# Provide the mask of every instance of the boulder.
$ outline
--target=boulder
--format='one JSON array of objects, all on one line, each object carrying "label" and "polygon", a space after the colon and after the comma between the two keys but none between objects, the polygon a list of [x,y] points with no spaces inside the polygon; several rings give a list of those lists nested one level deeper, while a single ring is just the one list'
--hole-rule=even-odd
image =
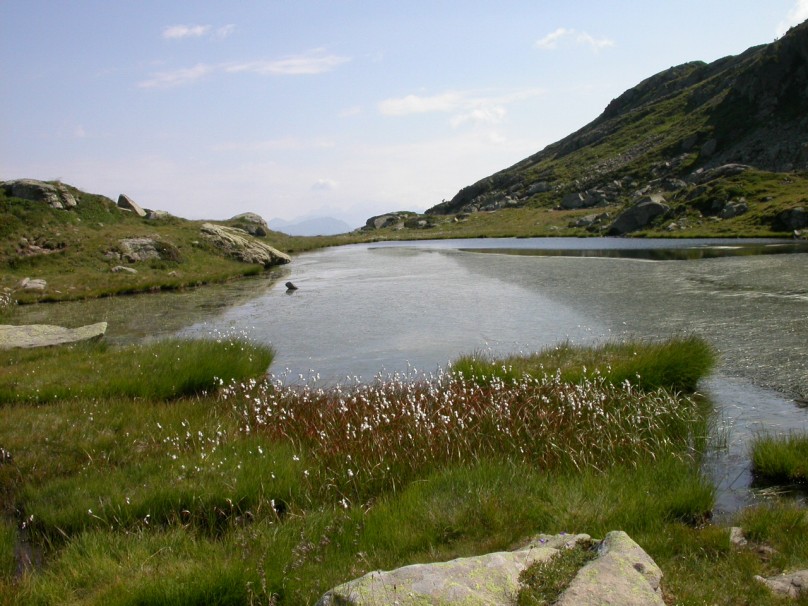
[{"label": "boulder", "polygon": [[25,348],[45,347],[98,339],[104,336],[107,328],[107,322],[92,324],[73,329],[50,325],[25,325],[21,326],[5,325],[0,325],[0,349]]},{"label": "boulder", "polygon": [[2,184],[8,195],[14,197],[32,201],[43,201],[53,208],[58,209],[69,209],[74,207],[78,204],[75,198],[63,184],[59,183],[54,184],[32,179],[18,179],[20,180],[7,181]]},{"label": "boulder", "polygon": [[773,593],[792,598],[797,598],[801,596],[808,595],[808,569],[766,578],[760,576],[755,576],[756,580],[766,585]]},{"label": "boulder", "polygon": [[660,589],[662,572],[650,556],[623,531],[614,531],[607,534],[598,549],[598,556],[581,568],[571,583],[554,604],[560,606],[618,605],[623,606],[665,606]]},{"label": "boulder", "polygon": [[736,217],[749,211],[749,206],[745,199],[743,198],[737,201],[729,201],[721,210],[719,216],[723,219],[728,219]]},{"label": "boulder", "polygon": [[[574,546],[577,542],[590,540],[588,535],[562,535],[551,536],[540,535],[522,549],[454,560],[440,563],[411,565],[388,572],[375,571],[330,590],[317,602],[317,606],[364,606],[395,603],[399,606],[464,604],[470,606],[511,606],[519,590],[519,574],[532,563],[549,559],[560,550]],[[600,544],[596,558],[582,567],[556,603],[562,606],[620,605],[625,606],[664,606],[660,591],[661,571],[651,558],[624,531],[609,532]]]},{"label": "boulder", "polygon": [[235,216],[231,218],[231,221],[238,223],[240,228],[253,236],[264,237],[268,234],[270,228],[265,220],[260,215],[251,212],[247,212]]},{"label": "boulder", "polygon": [[214,246],[222,251],[228,256],[243,262],[260,264],[266,267],[289,263],[292,259],[287,255],[266,244],[257,241],[244,231],[239,229],[210,223],[204,223],[201,228],[201,235],[205,238]]},{"label": "boulder", "polygon": [[122,209],[133,212],[135,214],[140,217],[146,217],[147,215],[146,211],[130,198],[124,194],[120,194],[117,202],[117,206]]},{"label": "boulder", "polygon": [[781,212],[775,217],[774,226],[778,231],[795,231],[808,227],[808,211],[801,207],[797,207]]},{"label": "boulder", "polygon": [[597,202],[587,192],[577,192],[575,193],[569,193],[564,195],[560,204],[561,208],[569,210],[584,208],[588,208],[592,206]]},{"label": "boulder", "polygon": [[173,216],[169,212],[161,210],[148,210],[146,216],[147,220],[161,220],[170,218]]},{"label": "boulder", "polygon": [[527,195],[530,196],[541,193],[545,193],[551,191],[552,188],[547,181],[541,181],[531,184],[527,191]]},{"label": "boulder", "polygon": [[638,230],[648,226],[657,218],[663,216],[669,212],[670,208],[664,201],[664,199],[661,195],[655,194],[656,195],[645,196],[639,199],[638,202],[623,211],[615,220],[607,231],[607,235],[614,236],[618,236]]},{"label": "boulder", "polygon": [[161,257],[156,240],[145,237],[139,238],[127,238],[119,241],[118,248],[120,258],[131,263],[153,260],[159,260]]},{"label": "boulder", "polygon": [[511,605],[519,587],[519,574],[532,563],[549,559],[562,548],[573,545],[579,540],[589,540],[588,535],[560,535],[556,537],[539,538],[523,549],[510,552],[500,552],[437,563],[411,565],[391,571],[376,571],[332,589],[322,596],[315,606],[366,606],[384,604],[396,604],[400,606],[413,606],[427,604],[462,604],[470,606],[497,605]]},{"label": "boulder", "polygon": [[138,274],[137,270],[134,268],[119,265],[112,268],[111,270],[113,273],[117,273]]}]

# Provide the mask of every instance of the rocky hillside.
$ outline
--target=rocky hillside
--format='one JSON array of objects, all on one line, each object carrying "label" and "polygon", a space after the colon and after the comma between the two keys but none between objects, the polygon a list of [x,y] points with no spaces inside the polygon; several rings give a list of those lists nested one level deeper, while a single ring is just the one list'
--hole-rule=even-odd
[{"label": "rocky hillside", "polygon": [[595,121],[515,165],[460,190],[453,198],[428,209],[427,215],[441,217],[517,208],[596,209],[568,224],[595,233],[617,235],[643,230],[685,231],[707,223],[734,222],[757,231],[790,232],[808,227],[806,175],[808,168],[808,21],[776,41],[712,63],[694,62],[674,67],[645,80],[613,100]]}]

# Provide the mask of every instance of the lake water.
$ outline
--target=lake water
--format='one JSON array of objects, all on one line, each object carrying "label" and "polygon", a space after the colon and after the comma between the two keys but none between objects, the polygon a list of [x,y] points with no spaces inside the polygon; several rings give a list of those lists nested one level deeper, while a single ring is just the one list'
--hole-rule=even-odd
[{"label": "lake water", "polygon": [[[127,341],[167,334],[196,335],[234,333],[272,344],[278,352],[271,371],[287,374],[289,381],[318,374],[323,382],[335,382],[350,377],[373,378],[377,373],[413,370],[432,371],[463,354],[478,351],[496,354],[533,351],[564,341],[586,344],[628,337],[655,339],[694,333],[710,341],[720,353],[720,365],[701,390],[715,402],[729,445],[713,457],[707,469],[719,487],[718,509],[732,510],[750,501],[747,444],[753,432],[808,429],[808,410],[798,407],[793,399],[808,397],[808,250],[805,243],[750,241],[583,239],[552,239],[492,239],[369,244],[333,248],[297,256],[292,264],[264,278],[186,292],[30,308],[26,321],[41,321],[78,309],[86,322],[108,320],[110,340]],[[292,280],[299,289],[288,293],[282,283]]]}]

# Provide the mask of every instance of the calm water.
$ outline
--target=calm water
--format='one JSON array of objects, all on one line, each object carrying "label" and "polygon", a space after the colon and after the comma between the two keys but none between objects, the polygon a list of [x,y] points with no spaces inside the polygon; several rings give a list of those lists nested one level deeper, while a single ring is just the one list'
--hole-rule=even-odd
[{"label": "calm water", "polygon": [[[370,379],[378,373],[417,369],[431,372],[463,353],[533,351],[566,340],[576,343],[594,343],[626,337],[657,338],[692,332],[710,340],[722,355],[719,369],[702,387],[715,403],[730,442],[727,450],[717,453],[709,468],[719,488],[719,508],[730,510],[750,500],[747,443],[754,431],[808,429],[808,410],[797,407],[792,399],[808,397],[808,251],[789,242],[671,241],[608,239],[485,239],[347,246],[305,254],[269,278],[163,296],[130,297],[73,306],[87,322],[108,319],[111,339],[123,341],[165,334],[199,335],[214,332],[246,333],[277,348],[274,373],[288,369],[290,380],[316,373],[332,383],[352,375]],[[71,305],[59,305],[28,312],[70,316]],[[299,289],[287,294],[284,281],[292,280]]]}]

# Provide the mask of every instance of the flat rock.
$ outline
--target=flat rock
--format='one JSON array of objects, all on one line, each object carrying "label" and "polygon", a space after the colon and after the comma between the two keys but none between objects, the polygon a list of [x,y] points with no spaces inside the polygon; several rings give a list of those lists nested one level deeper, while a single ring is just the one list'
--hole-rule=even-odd
[{"label": "flat rock", "polygon": [[785,596],[792,598],[797,598],[803,595],[808,595],[808,569],[766,578],[757,575],[755,579],[764,584],[773,592]]},{"label": "flat rock", "polygon": [[72,329],[53,325],[24,325],[20,326],[8,325],[0,325],[0,349],[27,348],[44,347],[99,339],[104,336],[107,328],[107,322],[101,322]]},{"label": "flat rock", "polygon": [[[591,539],[588,535],[539,535],[524,548],[509,552],[500,552],[438,563],[409,565],[392,571],[375,571],[330,590],[317,602],[317,606],[365,606],[394,603],[400,606],[447,605],[460,604],[467,606],[511,606],[519,590],[519,574],[533,562],[547,560],[561,550],[572,546],[579,541]],[[561,606],[664,606],[660,591],[661,571],[651,558],[623,531],[608,533],[600,545],[597,558],[583,567],[556,603]]]}]

